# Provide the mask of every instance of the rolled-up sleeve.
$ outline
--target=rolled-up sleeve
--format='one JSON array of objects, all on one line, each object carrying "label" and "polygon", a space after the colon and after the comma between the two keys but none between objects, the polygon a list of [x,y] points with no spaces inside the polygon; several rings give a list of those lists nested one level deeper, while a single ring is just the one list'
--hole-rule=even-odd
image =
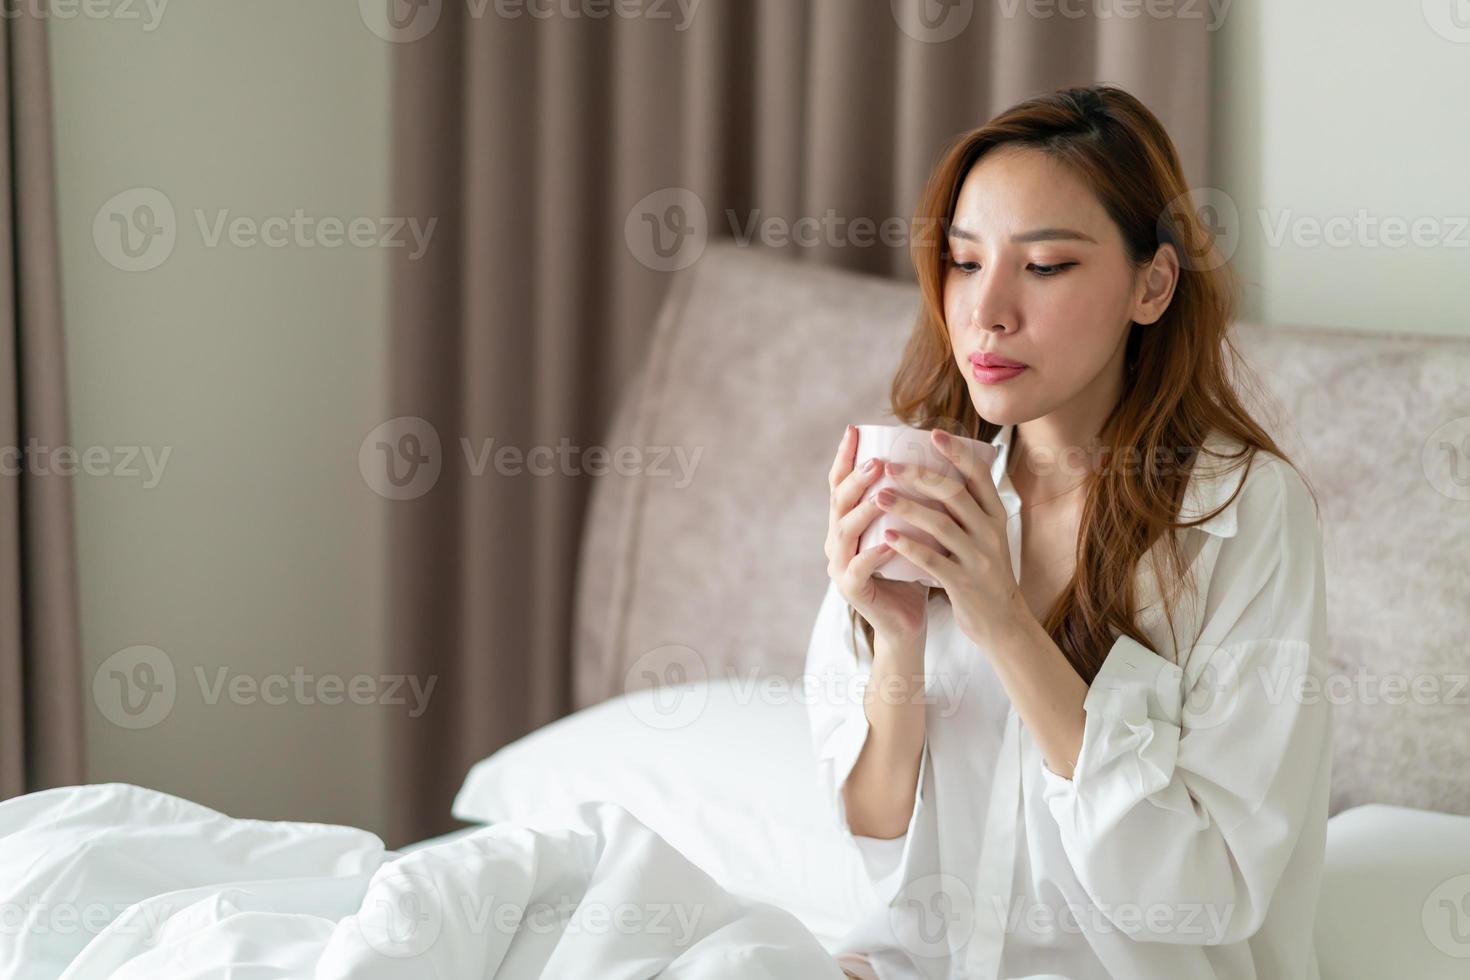
[{"label": "rolled-up sleeve", "polygon": [[916,827],[926,807],[923,788],[930,760],[927,736],[922,750],[915,791],[915,802],[906,831],[900,837],[885,839],[853,834],[848,824],[843,788],[865,744],[870,727],[864,706],[864,695],[872,669],[873,653],[863,634],[854,630],[848,604],[830,581],[816,618],[807,653],[805,671],[811,695],[808,700],[808,717],[819,782],[827,797],[837,830],[856,845],[878,896],[885,905],[894,898],[902,884]]},{"label": "rolled-up sleeve", "polygon": [[[1084,699],[1084,735],[1071,780],[1043,766],[1043,794],[1077,878],[1099,908],[1122,931],[1141,941],[1223,945],[1248,938],[1261,927],[1282,874],[1308,821],[1326,821],[1323,786],[1330,773],[1330,704],[1322,694],[1326,632],[1324,566],[1320,531],[1306,486],[1289,466],[1274,460],[1249,474],[1238,501],[1238,532],[1223,543],[1209,583],[1199,639],[1179,666],[1128,636],[1117,638]],[[1194,907],[1209,913],[1200,919],[1183,913]]]}]

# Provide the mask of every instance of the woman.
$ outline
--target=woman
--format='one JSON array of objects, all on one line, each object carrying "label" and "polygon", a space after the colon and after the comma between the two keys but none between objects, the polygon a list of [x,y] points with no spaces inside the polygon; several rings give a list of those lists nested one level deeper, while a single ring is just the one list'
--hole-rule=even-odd
[{"label": "woman", "polygon": [[[1244,375],[1229,337],[1235,287],[1190,206],[1176,151],[1156,117],[1124,91],[1100,85],[1027,100],[955,142],[936,168],[917,211],[913,252],[923,305],[890,392],[896,417],[924,429],[963,475],[963,483],[915,466],[854,470],[855,432],[849,426],[830,469],[829,584],[812,635],[806,670],[852,694],[810,707],[814,743],[840,826],[855,840],[881,900],[874,913],[846,937],[838,959],[849,977],[1284,978],[1317,978],[1311,935],[1323,857],[1330,767],[1329,703],[1304,693],[1324,675],[1325,581],[1315,502],[1300,476],[1238,398],[1233,379]],[[934,536],[941,553],[902,533],[860,553],[860,533],[883,510]],[[938,589],[874,575],[895,554],[908,558],[942,584]],[[944,440],[944,427],[999,447],[989,466]],[[933,498],[937,510],[901,495],[865,493],[885,469],[912,498]]]}]

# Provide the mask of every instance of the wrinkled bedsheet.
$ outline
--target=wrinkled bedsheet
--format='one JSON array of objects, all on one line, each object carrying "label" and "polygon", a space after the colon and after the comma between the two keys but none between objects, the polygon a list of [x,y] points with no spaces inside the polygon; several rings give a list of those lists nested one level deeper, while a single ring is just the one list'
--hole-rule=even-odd
[{"label": "wrinkled bedsheet", "polygon": [[843,971],[797,918],[775,906],[731,894],[628,812],[613,803],[587,803],[545,825],[501,824],[403,855],[387,850],[375,834],[342,825],[234,819],[176,796],[117,782],[48,790],[0,802],[0,978],[167,980],[295,978],[496,978],[500,980],[618,978],[841,980]]}]

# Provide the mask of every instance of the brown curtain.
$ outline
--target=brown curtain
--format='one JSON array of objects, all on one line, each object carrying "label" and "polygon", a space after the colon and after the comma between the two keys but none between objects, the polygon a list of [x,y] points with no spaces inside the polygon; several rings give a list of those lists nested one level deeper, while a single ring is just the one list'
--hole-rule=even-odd
[{"label": "brown curtain", "polygon": [[[815,242],[785,245],[793,257],[894,276],[909,276],[907,248],[883,242],[882,222],[907,222],[929,169],[948,140],[1026,96],[1064,85],[1111,81],[1138,95],[1161,116],[1180,146],[1192,182],[1204,179],[1208,100],[1207,24],[1195,18],[1064,17],[1056,5],[1001,4],[895,0],[702,0],[689,17],[675,0],[647,4],[641,17],[622,16],[626,4],[548,3],[506,6],[520,16],[498,16],[496,4],[457,0],[414,6],[396,3],[395,214],[440,219],[434,244],[424,257],[396,256],[392,280],[391,415],[423,419],[440,439],[441,475],[431,490],[391,504],[388,611],[391,670],[439,679],[427,713],[389,723],[389,829],[393,844],[447,829],[451,798],[471,763],[569,710],[572,591],[588,481],[574,470],[543,476],[490,462],[477,477],[468,459],[486,449],[595,445],[641,356],[672,268],[692,260],[700,240],[744,232],[753,220],[778,234],[804,216],[818,220]],[[694,241],[689,252],[660,250],[677,241]]]},{"label": "brown curtain", "polygon": [[8,190],[0,203],[0,384],[5,388],[0,407],[0,575],[0,798],[83,781],[84,742],[71,493],[67,478],[43,472],[47,467],[27,465],[26,446],[54,448],[69,444],[50,110],[50,89],[45,22],[26,8],[0,20],[0,109],[4,112],[0,146],[1,185]]}]

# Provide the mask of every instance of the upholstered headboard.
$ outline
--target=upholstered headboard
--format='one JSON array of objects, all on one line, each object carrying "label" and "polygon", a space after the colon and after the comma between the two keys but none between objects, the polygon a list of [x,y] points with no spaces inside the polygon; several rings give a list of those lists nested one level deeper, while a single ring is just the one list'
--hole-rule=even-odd
[{"label": "upholstered headboard", "polygon": [[[889,382],[917,308],[917,288],[903,283],[824,268],[730,243],[717,243],[673,281],[646,361],[606,436],[608,448],[638,462],[597,478],[583,540],[574,635],[576,707],[646,685],[674,662],[689,676],[798,676],[825,579],[826,474],[846,422],[895,423],[886,406]],[[1470,434],[1470,341],[1238,325],[1237,343],[1268,386],[1261,417],[1319,495],[1325,539],[1329,612],[1337,733],[1332,810],[1378,801],[1470,815]]]}]

